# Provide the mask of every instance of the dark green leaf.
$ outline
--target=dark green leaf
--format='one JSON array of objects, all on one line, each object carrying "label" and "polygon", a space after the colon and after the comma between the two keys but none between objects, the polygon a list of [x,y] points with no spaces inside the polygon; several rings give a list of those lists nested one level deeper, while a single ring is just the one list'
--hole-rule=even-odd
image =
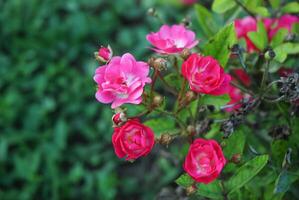
[{"label": "dark green leaf", "polygon": [[175,126],[174,127],[175,123],[174,119],[165,117],[160,117],[156,119],[151,119],[144,122],[144,125],[149,126],[154,132],[157,136],[164,132],[165,132],[169,131],[174,130]]},{"label": "dark green leaf", "polygon": [[197,195],[203,197],[209,198],[212,199],[219,199],[217,200],[223,199],[222,191],[221,186],[221,182],[218,180],[214,180],[214,181],[208,184],[198,184],[198,188],[196,194]]},{"label": "dark green leaf", "polygon": [[186,174],[183,174],[178,178],[175,180],[176,183],[181,186],[185,188],[186,188],[193,185],[194,181],[189,175],[185,173]]},{"label": "dark green leaf", "polygon": [[279,175],[275,183],[274,193],[276,194],[279,193],[284,193],[288,191],[291,184],[299,178],[299,174],[295,174],[287,171],[287,170],[284,169]]},{"label": "dark green leaf", "polygon": [[268,161],[269,156],[267,155],[260,155],[262,156],[257,156],[251,160],[247,162],[237,170],[233,176],[227,181],[225,187],[228,191],[230,193],[231,193],[242,187],[260,172],[267,163]]},{"label": "dark green leaf", "polygon": [[243,131],[244,130],[239,129],[235,131],[231,136],[224,140],[225,141],[224,154],[227,159],[231,159],[231,158],[234,154],[238,154],[242,155],[245,144],[245,135]]},{"label": "dark green leaf", "polygon": [[212,105],[218,110],[223,106],[227,104],[230,100],[230,99],[229,95],[225,94],[226,95],[217,96],[205,95],[201,97],[200,98],[200,104],[203,105]]}]

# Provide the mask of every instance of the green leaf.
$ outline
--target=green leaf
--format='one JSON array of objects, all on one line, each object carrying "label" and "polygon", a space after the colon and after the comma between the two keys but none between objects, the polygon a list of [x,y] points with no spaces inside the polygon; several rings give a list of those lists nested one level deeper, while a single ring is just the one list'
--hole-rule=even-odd
[{"label": "green leaf", "polygon": [[279,45],[273,49],[275,53],[275,60],[281,63],[284,62],[287,57],[288,54],[298,54],[299,52],[299,43],[284,43],[280,45]]},{"label": "green leaf", "polygon": [[160,118],[152,119],[148,120],[144,122],[144,125],[149,126],[154,132],[156,136],[158,136],[162,133],[164,132],[171,131],[173,130],[175,125],[175,121],[173,119],[166,117],[158,117]]},{"label": "green leaf", "polygon": [[181,186],[185,188],[186,188],[193,185],[194,181],[188,174],[185,173],[180,176],[180,177],[175,180],[176,183]]},{"label": "green leaf", "polygon": [[262,156],[257,156],[251,160],[247,162],[237,170],[233,176],[226,182],[226,184],[225,188],[227,188],[228,192],[231,193],[242,187],[247,183],[260,172],[267,163],[269,156],[267,155],[260,155]]},{"label": "green leaf", "polygon": [[174,88],[177,88],[175,89],[179,90],[181,89],[182,81],[178,75],[174,73],[171,73],[167,75],[164,78],[164,79],[168,84]]},{"label": "green leaf", "polygon": [[245,6],[248,10],[254,14],[259,15],[263,17],[268,17],[270,14],[267,8],[262,5],[263,1],[259,0],[247,0],[245,4]]},{"label": "green leaf", "polygon": [[287,4],[281,9],[283,11],[281,12],[288,13],[299,13],[299,3],[297,2],[291,2]]},{"label": "green leaf", "polygon": [[229,95],[225,94],[226,95],[217,96],[205,95],[201,97],[200,98],[199,100],[201,105],[212,105],[218,110],[220,110],[221,107],[227,104],[230,100],[230,99]]},{"label": "green leaf", "polygon": [[272,39],[270,44],[272,48],[274,48],[282,43],[283,43],[283,42],[285,38],[288,34],[288,30],[283,28],[282,28],[280,29],[279,29]]},{"label": "green leaf", "polygon": [[236,36],[234,25],[235,24],[231,23],[223,28],[211,39],[210,39],[208,43],[203,47],[205,55],[209,55],[213,57],[217,60],[218,60],[222,67],[225,67],[229,58],[230,54],[230,47],[232,47],[236,42],[237,41]]},{"label": "green leaf", "polygon": [[257,26],[257,31],[255,32],[250,32],[249,31],[248,36],[250,39],[258,49],[263,50],[266,48],[268,42],[268,38],[266,30],[264,25],[262,21],[258,21]]},{"label": "green leaf", "polygon": [[274,191],[275,194],[280,193],[284,193],[288,191],[292,183],[296,181],[299,177],[299,174],[291,173],[284,169],[285,170],[282,170],[277,179],[275,182],[275,186]]},{"label": "green leaf", "polygon": [[221,184],[219,180],[216,180],[208,184],[198,184],[198,188],[196,194],[196,195],[209,198],[212,199],[219,199],[217,200],[223,199],[222,191],[221,187],[220,183]]},{"label": "green leaf", "polygon": [[276,9],[278,8],[280,4],[280,0],[269,0],[270,3],[273,8]]},{"label": "green leaf", "polygon": [[287,152],[288,146],[288,142],[285,140],[274,140],[271,145],[271,147],[272,157],[275,162],[276,166],[281,166],[286,152]]},{"label": "green leaf", "polygon": [[238,154],[242,155],[245,144],[245,136],[244,131],[243,131],[239,129],[235,131],[229,138],[224,140],[226,145],[225,146],[223,150],[224,150],[224,154],[227,159],[231,159],[231,158],[234,154]]},{"label": "green leaf", "polygon": [[196,4],[195,7],[195,9],[197,17],[200,27],[203,31],[205,35],[209,38],[212,36],[213,36],[217,29],[217,26],[214,19],[212,14],[208,9],[203,6],[199,4]]},{"label": "green leaf", "polygon": [[234,0],[214,0],[214,1],[212,5],[212,10],[217,13],[223,13],[233,8],[236,4]]}]

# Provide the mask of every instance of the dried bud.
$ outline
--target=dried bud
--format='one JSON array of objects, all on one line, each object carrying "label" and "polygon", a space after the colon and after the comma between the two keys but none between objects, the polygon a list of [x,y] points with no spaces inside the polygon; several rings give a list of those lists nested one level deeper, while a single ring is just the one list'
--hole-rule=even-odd
[{"label": "dried bud", "polygon": [[163,101],[164,100],[162,96],[158,95],[155,95],[153,98],[153,105],[157,107],[161,105]]},{"label": "dried bud", "polygon": [[195,134],[196,130],[194,126],[193,125],[189,125],[188,124],[187,129],[188,134],[193,135]]},{"label": "dried bud", "polygon": [[154,57],[150,58],[148,62],[150,66],[154,68],[159,71],[162,71],[167,69],[167,60],[166,60],[163,58],[152,58]]},{"label": "dried bud", "polygon": [[192,185],[193,186],[190,186],[186,188],[186,192],[187,196],[189,196],[195,193],[196,191],[196,187]]},{"label": "dried bud", "polygon": [[231,159],[231,163],[232,162],[236,164],[240,163],[241,159],[241,155],[239,154],[234,154]]},{"label": "dried bud", "polygon": [[297,73],[293,73],[285,77],[281,77],[282,83],[282,87],[281,85],[280,91],[281,95],[283,95],[285,100],[288,101],[293,102],[299,99],[299,74]]},{"label": "dried bud", "polygon": [[155,8],[149,8],[147,12],[148,15],[151,16],[156,16],[157,15],[156,10]]},{"label": "dried bud", "polygon": [[291,133],[291,131],[289,127],[285,125],[280,125],[282,126],[278,126],[272,127],[272,128],[269,133],[270,136],[274,139],[287,139]]},{"label": "dried bud", "polygon": [[108,44],[108,47],[106,47],[100,46],[102,47],[98,50],[99,51],[94,53],[95,57],[95,58],[97,61],[105,63],[109,61],[112,57],[113,53],[111,48]]},{"label": "dried bud", "polygon": [[167,134],[163,134],[155,141],[158,143],[162,145],[164,145],[168,146],[168,145],[172,140],[173,139],[171,135],[166,133]]},{"label": "dried bud", "polygon": [[182,19],[181,24],[185,26],[185,27],[189,27],[191,25],[191,21],[189,17],[186,17]]},{"label": "dried bud", "polygon": [[118,127],[124,124],[127,120],[127,118],[124,112],[119,112],[112,116],[113,126],[114,127]]},{"label": "dried bud", "polygon": [[191,91],[187,91],[185,96],[185,100],[188,102],[190,102],[196,99],[196,95],[197,96],[195,92]]},{"label": "dried bud", "polygon": [[185,60],[189,59],[188,58],[191,54],[191,53],[190,49],[184,48],[186,49],[183,49],[182,53],[179,55]]},{"label": "dried bud", "polygon": [[224,121],[221,125],[221,129],[224,133],[224,136],[222,137],[227,138],[234,132],[234,125],[235,127],[233,120],[228,120]]},{"label": "dried bud", "polygon": [[272,49],[268,49],[270,50],[266,51],[265,55],[265,59],[267,60],[271,60],[276,56],[274,51]]}]

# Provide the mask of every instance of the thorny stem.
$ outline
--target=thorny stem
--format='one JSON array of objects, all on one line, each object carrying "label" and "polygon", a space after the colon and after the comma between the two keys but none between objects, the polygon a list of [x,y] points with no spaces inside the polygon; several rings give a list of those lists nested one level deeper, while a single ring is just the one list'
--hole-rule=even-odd
[{"label": "thorny stem", "polygon": [[231,80],[231,85],[232,85],[236,87],[242,91],[242,92],[247,93],[253,96],[254,96],[254,93],[253,92],[238,84],[232,81]]},{"label": "thorny stem", "polygon": [[158,76],[162,82],[165,86],[167,90],[171,93],[176,96],[178,95],[177,91],[167,83],[163,76],[159,73]]},{"label": "thorny stem", "polygon": [[263,75],[261,83],[261,95],[263,94],[265,87],[266,82],[268,78],[269,69],[270,63],[270,62],[268,59],[266,62],[266,67],[264,72]]},{"label": "thorny stem", "polygon": [[154,73],[152,82],[150,92],[150,102],[149,106],[151,107],[152,106],[153,96],[154,90],[154,86],[156,82],[157,78],[159,74],[159,71],[156,69],[154,69]]},{"label": "thorny stem", "polygon": [[178,112],[180,107],[181,99],[183,94],[185,90],[185,88],[187,81],[184,77],[183,80],[183,81],[180,92],[179,92],[177,100],[178,105],[176,113],[177,112]]}]

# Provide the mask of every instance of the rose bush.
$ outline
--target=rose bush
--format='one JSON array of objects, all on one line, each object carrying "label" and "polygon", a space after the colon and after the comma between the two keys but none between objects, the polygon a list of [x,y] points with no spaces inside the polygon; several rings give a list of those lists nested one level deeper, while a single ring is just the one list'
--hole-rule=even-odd
[{"label": "rose bush", "polygon": [[[200,34],[196,34],[196,28],[190,26],[191,22],[185,17],[180,24],[168,25],[162,24],[158,32],[151,32],[144,37],[151,45],[150,49],[154,55],[150,56],[147,63],[138,61],[129,53],[107,59],[106,64],[96,70],[94,78],[98,85],[96,97],[101,103],[111,103],[116,114],[112,118],[114,129],[112,141],[117,157],[132,161],[149,154],[153,148],[157,149],[154,154],[172,159],[174,164],[180,163],[185,172],[176,179],[176,183],[186,189],[186,194],[215,199],[250,199],[251,190],[257,191],[257,199],[281,199],[299,176],[297,168],[292,165],[291,158],[298,162],[292,155],[293,150],[298,150],[296,143],[288,142],[288,138],[296,137],[291,132],[299,129],[294,122],[298,120],[299,76],[294,69],[282,74],[284,64],[289,68],[294,68],[299,51],[297,38],[298,30],[298,16],[291,14],[299,4],[291,3],[284,6],[281,10],[275,5],[270,12],[261,1],[253,3],[229,0],[224,3],[219,0],[213,0],[212,10],[223,15],[227,20],[223,27],[214,22],[213,14],[200,4],[194,5],[200,26]],[[180,144],[175,157],[160,146],[167,146]],[[232,9],[235,16],[242,10],[249,15],[235,20],[232,16],[226,16]],[[262,175],[270,186],[255,186],[252,180],[262,180]],[[147,12],[156,19],[163,21],[156,10],[152,8]],[[136,112],[131,112],[133,108],[129,104],[135,104]],[[269,117],[275,120],[270,123],[265,119]],[[270,193],[262,194],[265,189]],[[278,117],[281,121],[276,123]]]}]

